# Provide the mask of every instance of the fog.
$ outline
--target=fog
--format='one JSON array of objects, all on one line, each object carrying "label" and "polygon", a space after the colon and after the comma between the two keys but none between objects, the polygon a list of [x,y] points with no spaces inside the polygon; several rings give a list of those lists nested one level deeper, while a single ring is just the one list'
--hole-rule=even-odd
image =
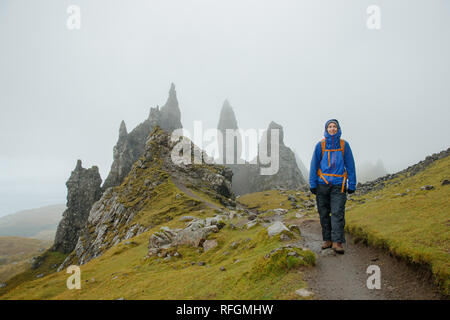
[{"label": "fog", "polygon": [[[1,0],[0,9],[0,216],[16,211],[56,203],[65,203],[66,191],[65,183],[79,158],[85,167],[97,165],[104,181],[112,163],[112,150],[117,140],[120,121],[125,120],[129,132],[147,118],[150,107],[165,104],[171,82],[175,83],[184,127],[192,131],[194,121],[201,120],[204,128],[216,128],[222,103],[227,98],[235,112],[240,128],[265,129],[272,120],[284,126],[285,145],[295,149],[308,170],[315,144],[322,138],[326,119],[337,118],[341,123],[342,137],[350,143],[356,163],[374,163],[381,158],[387,172],[394,173],[450,146],[447,130],[450,113],[450,1],[382,1],[378,0],[326,1],[275,0],[271,1],[225,0],[210,1],[174,0],[129,1],[47,0],[35,1]],[[366,26],[368,5],[377,4],[381,10],[381,30],[371,30]],[[73,3],[81,8],[81,30],[67,29],[68,7]]]}]

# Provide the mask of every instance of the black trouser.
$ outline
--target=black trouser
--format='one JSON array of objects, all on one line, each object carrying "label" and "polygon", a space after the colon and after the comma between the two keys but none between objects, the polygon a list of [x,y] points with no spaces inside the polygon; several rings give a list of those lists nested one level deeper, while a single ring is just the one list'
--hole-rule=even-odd
[{"label": "black trouser", "polygon": [[328,241],[346,243],[344,230],[345,222],[345,204],[347,199],[346,190],[341,193],[342,185],[331,185],[318,184],[317,191],[316,200],[321,223],[323,240]]}]

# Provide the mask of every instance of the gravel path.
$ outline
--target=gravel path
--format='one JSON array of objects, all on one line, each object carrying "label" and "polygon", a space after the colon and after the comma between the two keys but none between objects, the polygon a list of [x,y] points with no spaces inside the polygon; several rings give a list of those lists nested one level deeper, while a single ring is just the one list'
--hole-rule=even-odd
[{"label": "gravel path", "polygon": [[[314,219],[300,221],[300,227],[303,239],[302,244],[318,254],[316,267],[305,270],[304,279],[308,284],[316,299],[339,300],[343,299],[347,300],[360,299],[367,300],[428,299],[442,299],[442,297],[432,284],[426,272],[420,272],[411,266],[381,250],[361,244],[353,244],[352,235],[346,234],[345,255],[335,254],[331,249],[321,250],[322,240],[320,222]],[[373,272],[366,273],[369,265],[377,265],[380,269],[381,289],[368,289],[366,282]]]}]

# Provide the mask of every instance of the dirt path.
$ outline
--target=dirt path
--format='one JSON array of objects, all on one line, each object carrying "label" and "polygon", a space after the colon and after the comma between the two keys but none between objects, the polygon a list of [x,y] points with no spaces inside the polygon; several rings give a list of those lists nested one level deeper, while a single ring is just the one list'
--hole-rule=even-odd
[{"label": "dirt path", "polygon": [[[442,299],[441,295],[432,284],[426,273],[421,273],[397,258],[392,257],[384,251],[361,244],[354,244],[352,236],[346,233],[345,254],[341,255],[334,253],[331,249],[321,250],[322,240],[320,223],[318,219],[307,219],[303,218],[298,221],[301,230],[302,238],[298,244],[311,250],[318,255],[316,267],[305,270],[304,279],[308,284],[309,288],[314,294],[316,299],[337,300],[353,300],[357,299],[368,300],[396,300],[400,299],[411,300],[424,299],[428,300]],[[380,269],[381,289],[368,289],[366,283],[369,276],[366,272],[369,265],[377,265]],[[189,196],[203,202],[213,209],[221,209],[217,205],[198,196],[178,180],[171,178],[177,188]],[[238,202],[237,209],[249,209]],[[283,216],[274,216],[273,220],[283,220]]]},{"label": "dirt path", "polygon": [[[353,244],[352,235],[346,234],[345,254],[341,255],[334,253],[331,249],[321,250],[322,240],[320,224],[318,220],[310,219],[301,222],[300,227],[303,239],[302,245],[317,253],[318,257],[316,267],[305,271],[304,278],[317,299],[343,299],[347,300],[360,299],[366,300],[425,299],[441,299],[441,296],[424,273],[419,272],[399,259],[392,257],[382,250],[366,246],[362,244]],[[366,274],[367,266],[376,265],[380,268],[381,289],[368,289],[366,283],[368,277],[372,274]]]},{"label": "dirt path", "polygon": [[209,201],[200,197],[196,194],[194,193],[182,183],[177,179],[175,177],[171,176],[171,180],[177,188],[190,197],[191,197],[204,203],[209,207],[213,209],[216,209],[221,210],[221,208],[212,202]]}]

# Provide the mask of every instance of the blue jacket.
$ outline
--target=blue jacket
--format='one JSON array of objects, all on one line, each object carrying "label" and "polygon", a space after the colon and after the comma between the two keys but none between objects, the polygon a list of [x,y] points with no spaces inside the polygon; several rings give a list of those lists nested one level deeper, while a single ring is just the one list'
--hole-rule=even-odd
[{"label": "blue jacket", "polygon": [[[350,190],[356,190],[356,179],[355,164],[352,151],[349,144],[346,140],[345,143],[344,159],[341,151],[330,151],[330,166],[328,159],[328,152],[324,152],[322,159],[322,153],[321,142],[319,141],[316,145],[311,162],[310,169],[310,175],[309,180],[310,184],[310,188],[316,188],[318,184],[327,184],[324,180],[317,175],[317,172],[320,167],[322,173],[343,174],[347,168],[348,188]],[[326,140],[325,149],[340,149],[340,145],[341,129],[338,122],[334,118],[326,122],[324,135]],[[328,134],[326,127],[331,120],[335,120],[338,124],[338,132],[334,135]],[[343,177],[324,176],[330,185],[342,185]]]}]

